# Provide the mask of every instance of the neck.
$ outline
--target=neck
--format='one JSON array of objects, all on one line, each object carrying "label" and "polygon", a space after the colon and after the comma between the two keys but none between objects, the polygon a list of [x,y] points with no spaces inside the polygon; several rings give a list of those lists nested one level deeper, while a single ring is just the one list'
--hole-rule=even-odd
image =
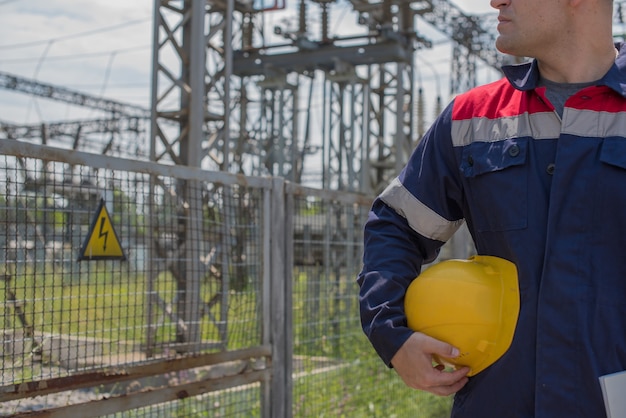
[{"label": "neck", "polygon": [[566,51],[559,54],[553,54],[549,57],[537,57],[540,74],[545,78],[551,81],[561,83],[584,83],[598,80],[604,76],[614,63],[617,55],[617,51],[614,46],[611,38],[611,42],[605,43],[602,47],[598,48],[593,47],[588,50],[580,49],[573,51]]},{"label": "neck", "polygon": [[612,17],[613,9],[612,2],[604,0],[569,0],[565,3],[562,31],[540,51],[541,55],[536,57],[538,62],[541,75],[548,80],[561,83],[584,83],[598,80],[604,76],[615,62],[616,56],[612,31]]}]

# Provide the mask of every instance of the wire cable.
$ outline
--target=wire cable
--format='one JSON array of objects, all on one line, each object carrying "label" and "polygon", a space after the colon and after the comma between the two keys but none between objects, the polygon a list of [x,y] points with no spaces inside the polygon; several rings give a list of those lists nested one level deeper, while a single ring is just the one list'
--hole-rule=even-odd
[{"label": "wire cable", "polygon": [[[83,59],[93,57],[107,56],[111,54],[121,54],[139,50],[144,50],[149,49],[152,45],[145,45],[143,46],[138,46],[120,49],[96,52],[79,54],[60,55],[48,56],[46,59],[47,61],[62,60]],[[39,61],[40,57],[5,58],[4,58],[2,58],[2,63],[14,63],[35,61]]]},{"label": "wire cable", "polygon": [[0,49],[13,49],[36,46],[53,42],[65,41],[65,40],[87,36],[115,30],[124,27],[135,25],[140,23],[144,23],[151,20],[151,18],[147,19],[140,19],[134,20],[111,26],[96,29],[79,33],[63,36],[56,38],[44,40],[27,42],[16,44],[0,45]]}]

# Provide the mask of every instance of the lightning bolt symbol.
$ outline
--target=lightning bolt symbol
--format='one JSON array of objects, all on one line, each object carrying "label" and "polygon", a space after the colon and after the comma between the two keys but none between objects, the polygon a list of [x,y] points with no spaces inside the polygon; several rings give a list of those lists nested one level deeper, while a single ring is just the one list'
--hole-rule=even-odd
[{"label": "lightning bolt symbol", "polygon": [[109,231],[103,231],[105,225],[106,219],[106,217],[102,217],[101,220],[100,225],[99,236],[97,237],[101,238],[104,237],[104,241],[103,250],[106,251],[106,244],[108,236]]}]

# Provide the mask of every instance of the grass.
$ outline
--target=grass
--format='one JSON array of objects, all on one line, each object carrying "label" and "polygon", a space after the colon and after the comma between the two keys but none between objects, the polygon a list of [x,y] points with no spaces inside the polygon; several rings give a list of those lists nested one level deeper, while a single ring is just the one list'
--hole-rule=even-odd
[{"label": "grass", "polygon": [[[451,398],[442,398],[407,388],[395,373],[382,363],[361,331],[355,298],[357,290],[354,281],[339,274],[335,280],[319,280],[324,276],[321,270],[296,271],[293,292],[294,354],[302,361],[293,384],[293,417],[386,417],[444,418],[450,415]],[[107,262],[90,264],[86,271],[68,276],[66,271],[50,266],[33,266],[14,276],[7,289],[0,288],[0,296],[7,300],[11,291],[18,300],[25,300],[24,313],[36,331],[97,337],[111,341],[110,351],[118,350],[117,342],[132,340],[145,342],[147,291],[145,277],[111,269]],[[218,392],[179,401],[169,407],[168,416],[183,417],[259,416],[261,408],[259,388]],[[254,346],[260,339],[257,309],[257,296],[252,288],[229,294],[228,327],[228,349]],[[154,288],[168,303],[175,299],[176,283],[168,273],[162,273],[155,282]],[[215,321],[203,320],[202,339],[219,339],[220,304],[215,304],[209,312]],[[175,336],[176,326],[157,308],[154,321],[160,320],[156,341],[169,341]],[[4,384],[27,382],[35,373],[26,362],[14,365],[13,381]],[[8,329],[21,327],[13,309],[6,307],[0,313],[0,328]],[[206,282],[201,290],[209,295],[215,292],[215,283]],[[136,411],[124,413],[125,417],[142,416]]]},{"label": "grass", "polygon": [[427,393],[410,389],[392,371],[383,366],[379,359],[370,357],[352,362],[348,366],[326,374],[309,376],[297,381],[295,385],[295,392],[302,394],[294,399],[294,417],[343,417],[400,418],[407,417],[440,418],[449,417],[450,413],[451,399],[438,397]]}]

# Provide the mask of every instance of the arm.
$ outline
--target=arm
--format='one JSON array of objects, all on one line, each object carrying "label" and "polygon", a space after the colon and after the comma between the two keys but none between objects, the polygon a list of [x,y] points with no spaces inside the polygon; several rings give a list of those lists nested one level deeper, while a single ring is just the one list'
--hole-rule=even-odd
[{"label": "arm", "polygon": [[375,200],[364,230],[364,266],[359,276],[361,318],[364,331],[379,355],[387,365],[392,366],[409,386],[445,395],[450,390],[458,390],[465,380],[463,369],[453,373],[443,373],[432,366],[432,353],[449,357],[453,348],[446,344],[412,331],[407,327],[404,309],[404,295],[409,284],[419,273],[423,263],[432,261],[445,241],[462,225],[462,214],[460,202],[461,191],[458,179],[458,170],[450,138],[451,107],[449,106],[423,139],[399,177]]},{"label": "arm", "polygon": [[[418,273],[422,258],[416,255],[420,239],[396,240],[395,236],[404,234],[402,219],[382,221],[375,213],[391,215],[390,210],[384,203],[376,202],[366,229],[365,245],[366,249],[364,259],[376,265],[386,265],[386,271],[368,271],[367,264],[358,279],[361,289],[361,316],[364,331],[385,363],[393,367],[407,386],[444,396],[454,393],[466,384],[469,368],[463,368],[453,372],[444,372],[442,366],[433,367],[433,355],[450,358],[458,356],[458,350],[446,343],[436,340],[421,333],[416,333],[408,328],[404,311],[404,295],[409,284]],[[437,243],[430,243],[434,256],[436,254]],[[381,227],[386,233],[373,233]]]}]

